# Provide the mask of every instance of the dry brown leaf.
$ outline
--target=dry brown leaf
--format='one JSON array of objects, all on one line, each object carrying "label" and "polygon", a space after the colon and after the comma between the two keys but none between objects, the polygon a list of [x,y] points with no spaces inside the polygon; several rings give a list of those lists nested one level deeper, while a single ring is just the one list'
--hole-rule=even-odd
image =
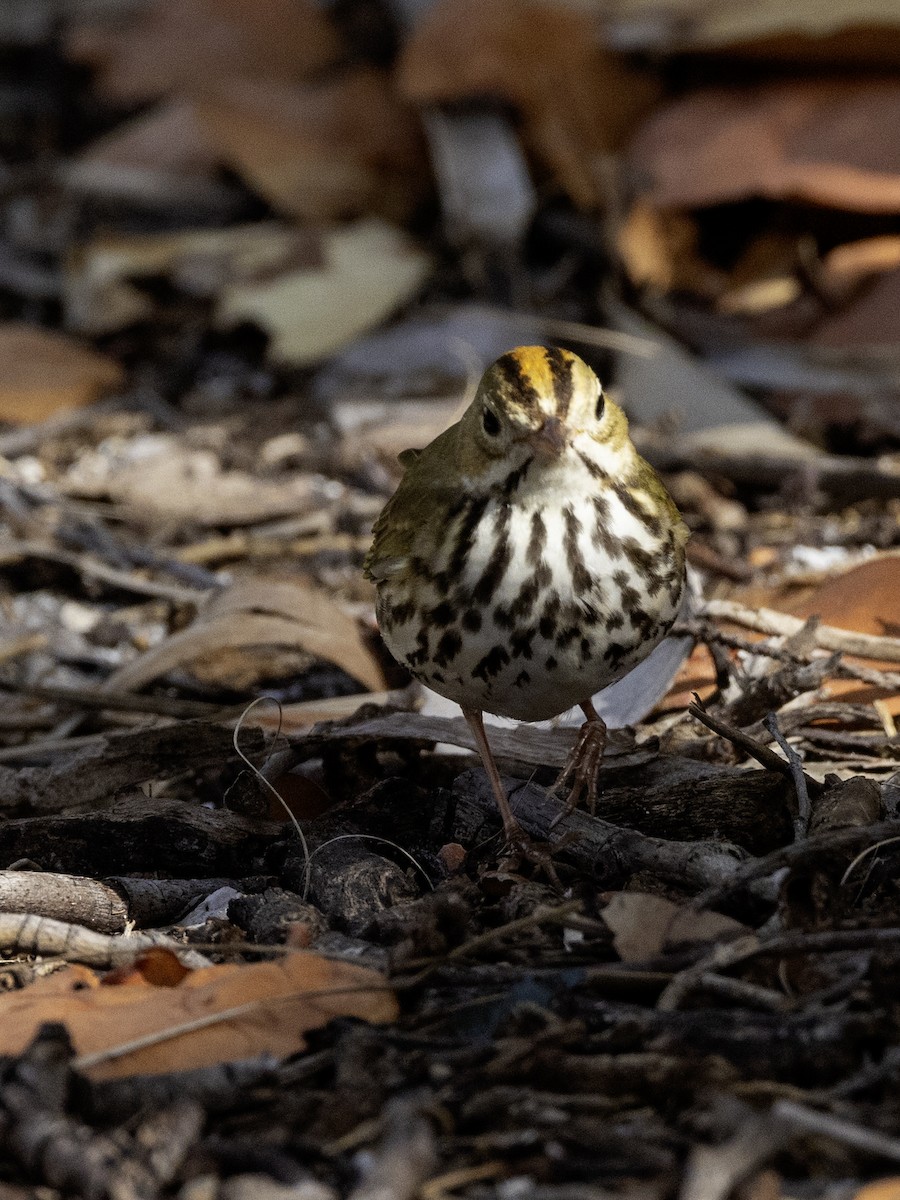
[{"label": "dry brown leaf", "polygon": [[810,340],[813,345],[835,349],[877,353],[881,351],[894,355],[900,342],[900,328],[897,321],[898,306],[900,306],[900,270],[893,270],[881,276],[859,297],[848,304],[841,310],[830,315],[819,324]]},{"label": "dry brown leaf", "polygon": [[746,926],[727,916],[711,911],[697,911],[652,894],[633,892],[620,892],[612,895],[602,912],[602,918],[613,934],[613,945],[623,962],[650,960],[669,949],[686,944],[728,939],[749,931]]},{"label": "dry brown leaf", "polygon": [[644,124],[628,152],[628,168],[646,182],[645,199],[657,207],[699,207],[757,196],[799,199],[861,212],[900,212],[900,82],[884,79],[855,82],[847,80],[797,81],[749,87],[699,89],[657,110]]},{"label": "dry brown leaf", "polygon": [[399,85],[404,95],[422,105],[496,96],[516,106],[524,118],[526,135],[534,151],[551,170],[578,205],[591,208],[604,200],[599,159],[617,148],[658,96],[659,82],[626,66],[622,59],[600,47],[597,27],[588,13],[570,5],[527,0],[438,0],[419,22],[404,49],[399,66]]},{"label": "dry brown leaf", "polygon": [[221,80],[247,76],[296,81],[333,63],[342,50],[335,30],[312,0],[156,0],[122,30],[87,24],[75,25],[68,38],[68,55],[97,69],[99,85],[111,98],[131,105],[176,92],[194,92],[219,85]]},{"label": "dry brown leaf", "polygon": [[119,125],[90,144],[77,160],[82,165],[102,164],[106,166],[208,176],[216,169],[219,159],[198,118],[193,101],[177,96]]},{"label": "dry brown leaf", "polygon": [[370,213],[402,222],[421,199],[429,176],[421,132],[414,115],[399,103],[385,73],[360,66],[303,87],[269,78],[228,80],[197,102],[197,117],[220,158],[281,213],[311,221],[325,221]]},{"label": "dry brown leaf", "polygon": [[272,646],[298,649],[339,666],[372,692],[384,688],[384,677],[371,652],[366,647],[356,622],[342,611],[331,596],[308,585],[256,578],[238,582],[213,598],[199,610],[194,622],[108,677],[105,687],[115,690],[136,690],[169,671],[234,648]]},{"label": "dry brown leaf", "polygon": [[40,422],[55,414],[90,404],[102,394],[122,386],[125,377],[122,368],[112,359],[88,348],[64,334],[18,323],[0,325],[0,420],[17,423]]},{"label": "dry brown leaf", "polygon": [[89,971],[70,967],[17,992],[0,995],[0,1054],[20,1055],[44,1022],[61,1022],[67,1027],[79,1056],[96,1053],[246,1004],[249,1009],[217,1023],[178,1035],[89,1068],[92,1078],[115,1078],[136,1074],[156,1074],[197,1068],[268,1054],[284,1058],[305,1048],[304,1033],[325,1024],[335,1016],[351,1016],[382,1024],[396,1019],[398,1005],[381,976],[370,970],[307,953],[292,953],[275,962],[209,967],[187,973],[181,981],[163,980],[162,985],[130,975],[125,986],[96,986],[96,976],[87,987]]},{"label": "dry brown leaf", "polygon": [[389,316],[400,304],[411,299],[431,271],[431,258],[398,229],[378,220],[364,220],[322,233],[324,266],[284,272],[267,282],[237,283],[223,287],[216,315],[219,325],[226,326],[242,321],[252,321],[271,335],[270,352],[275,359],[294,365],[308,365],[328,356]]},{"label": "dry brown leaf", "polygon": [[167,213],[184,205],[228,211],[233,204],[233,196],[218,177],[220,158],[200,124],[193,103],[184,98],[173,98],[117,127],[91,144],[61,169],[61,175],[68,188],[78,193],[125,200],[141,207],[162,207]]},{"label": "dry brown leaf", "polygon": [[878,1180],[864,1186],[854,1195],[853,1200],[900,1200],[900,1176],[894,1176]]},{"label": "dry brown leaf", "polygon": [[[823,624],[870,634],[900,636],[900,612],[897,605],[900,592],[900,556],[888,554],[877,557],[823,583],[801,601],[778,606],[798,617],[819,616]],[[829,694],[851,703],[868,703],[878,700],[883,702],[885,711],[895,716],[900,715],[900,693],[851,680],[829,680],[825,686]],[[896,663],[845,656],[845,662],[860,664],[893,673],[898,669]]]}]

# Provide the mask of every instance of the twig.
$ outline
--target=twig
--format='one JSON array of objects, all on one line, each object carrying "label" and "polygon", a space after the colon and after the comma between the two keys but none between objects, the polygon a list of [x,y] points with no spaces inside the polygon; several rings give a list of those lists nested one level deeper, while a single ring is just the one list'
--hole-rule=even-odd
[{"label": "twig", "polygon": [[[789,637],[801,631],[807,623],[802,619],[767,608],[752,610],[732,601],[715,599],[707,602],[703,611],[704,616],[730,621],[768,635]],[[833,652],[838,651],[868,658],[900,663],[900,638],[865,634],[820,624],[813,632],[814,641],[819,648]]]},{"label": "twig", "polygon": [[[437,968],[451,961],[468,956],[510,935],[545,924],[565,923],[567,917],[580,911],[584,905],[580,899],[567,901],[561,904],[550,907],[539,905],[529,914],[483,932],[454,947],[446,953],[424,962],[424,970],[411,981],[405,980],[405,986],[420,982]],[[405,969],[416,968],[423,964],[421,960],[403,963]]]},{"label": "twig", "polygon": [[843,1144],[879,1157],[900,1161],[900,1139],[879,1132],[786,1099],[780,1099],[774,1104],[771,1111],[773,1117],[784,1122],[797,1131],[813,1133],[830,1138]]},{"label": "twig", "polygon": [[227,706],[200,701],[193,701],[167,697],[104,690],[90,685],[82,685],[76,688],[0,681],[0,691],[14,693],[69,706],[74,708],[147,713],[181,719],[229,720],[239,715],[246,707],[246,703]]},{"label": "twig", "polygon": [[657,1002],[657,1008],[662,1011],[675,1011],[700,984],[707,973],[712,972],[717,974],[746,964],[758,958],[774,956],[782,957],[874,949],[881,946],[900,946],[900,927],[879,927],[867,929],[822,931],[816,933],[794,932],[779,935],[763,940],[754,934],[716,945],[711,952],[689,967],[677,973],[661,994]]},{"label": "twig", "polygon": [[[742,749],[766,769],[776,772],[793,780],[791,764],[744,731],[706,712],[696,701],[688,706],[688,713],[714,732]],[[815,792],[822,791],[822,784],[804,773],[803,777],[807,788]]]},{"label": "twig", "polygon": [[131,934],[127,937],[103,934],[76,924],[26,913],[1,913],[0,918],[0,946],[20,953],[62,957],[69,962],[73,961],[104,969],[131,962],[140,954],[151,948],[160,946],[169,949],[188,967],[210,966],[209,960],[182,944],[160,933],[151,931]]},{"label": "twig", "polygon": [[[604,821],[579,810],[566,814],[561,826],[573,836],[571,842],[558,849],[561,856],[594,875],[627,876],[639,871],[652,872],[662,878],[690,888],[705,888],[729,880],[745,858],[744,850],[724,842],[704,841],[677,842],[651,836]],[[531,836],[545,841],[563,809],[562,803],[536,784],[528,783],[516,787],[510,794],[510,801],[517,818]],[[461,804],[463,797],[487,815],[495,812],[493,796],[482,772],[474,771],[469,774],[470,781],[463,789],[461,776],[456,782]]]},{"label": "twig", "polygon": [[141,578],[127,571],[116,569],[87,554],[66,550],[37,541],[17,541],[7,540],[0,543],[0,564],[14,563],[30,557],[58,563],[69,567],[81,574],[137,595],[166,600],[172,603],[197,605],[205,599],[208,592]]},{"label": "twig", "polygon": [[756,881],[765,878],[786,867],[792,867],[819,856],[823,852],[837,852],[853,849],[861,843],[880,840],[897,832],[898,821],[884,821],[874,825],[843,828],[813,835],[802,841],[781,848],[765,856],[737,866],[729,879],[698,894],[691,903],[691,907],[699,909],[716,908],[736,892]]},{"label": "twig", "polygon": [[796,792],[798,811],[794,823],[796,840],[802,840],[807,836],[811,814],[811,806],[806,774],[803,770],[802,761],[797,752],[787,741],[778,725],[777,715],[772,711],[765,719],[764,724],[787,757],[790,773]]}]

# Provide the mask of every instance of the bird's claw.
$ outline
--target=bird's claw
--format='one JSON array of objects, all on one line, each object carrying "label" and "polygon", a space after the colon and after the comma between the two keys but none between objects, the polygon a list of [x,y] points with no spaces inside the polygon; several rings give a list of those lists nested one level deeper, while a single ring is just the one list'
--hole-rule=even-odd
[{"label": "bird's claw", "polygon": [[589,813],[595,816],[598,793],[598,775],[607,742],[607,729],[602,719],[598,717],[586,720],[580,728],[578,739],[569,754],[561,772],[550,790],[550,794],[556,794],[573,778],[572,784],[564,811],[552,822],[552,828],[571,813],[586,796]]},{"label": "bird's claw", "polygon": [[516,871],[523,861],[533,864],[544,874],[552,886],[559,891],[564,890],[553,861],[553,855],[570,842],[576,835],[567,835],[553,843],[536,841],[517,823],[504,829],[505,846],[501,861],[504,867]]}]

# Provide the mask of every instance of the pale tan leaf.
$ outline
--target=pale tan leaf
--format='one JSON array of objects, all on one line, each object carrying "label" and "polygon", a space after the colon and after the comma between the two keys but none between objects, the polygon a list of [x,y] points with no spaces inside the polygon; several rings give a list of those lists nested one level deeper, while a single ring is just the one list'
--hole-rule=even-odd
[{"label": "pale tan leaf", "polygon": [[410,299],[425,280],[431,268],[431,258],[399,230],[378,220],[363,220],[323,234],[324,266],[285,272],[261,283],[239,283],[223,288],[216,314],[219,325],[228,326],[241,321],[252,321],[270,334],[273,358],[296,365],[312,364],[337,350],[387,317],[402,303]]},{"label": "pale tan leaf", "polygon": [[697,911],[652,894],[633,892],[614,893],[602,913],[603,921],[612,931],[614,946],[622,961],[647,961],[680,944],[712,941],[724,937],[732,937],[748,930],[740,923],[717,912]]},{"label": "pale tan leaf", "polygon": [[364,643],[356,622],[342,611],[329,595],[304,585],[257,579],[234,585],[201,608],[194,622],[108,677],[105,687],[114,690],[135,690],[170,671],[228,649],[270,646],[298,649],[338,666],[373,692],[385,687],[382,672]]}]

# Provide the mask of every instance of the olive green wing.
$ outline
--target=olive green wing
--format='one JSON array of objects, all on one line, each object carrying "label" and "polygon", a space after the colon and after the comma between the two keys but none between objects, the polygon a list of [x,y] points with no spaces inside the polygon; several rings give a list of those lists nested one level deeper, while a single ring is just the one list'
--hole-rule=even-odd
[{"label": "olive green wing", "polygon": [[406,471],[397,489],[380,514],[373,527],[373,541],[364,563],[364,575],[377,584],[388,579],[401,577],[406,571],[415,547],[426,550],[430,531],[436,537],[442,529],[440,514],[445,505],[455,457],[456,426],[447,430],[422,451],[406,450],[398,458]]},{"label": "olive green wing", "polygon": [[689,537],[689,531],[682,518],[680,512],[661,479],[654,469],[642,459],[639,459],[643,469],[641,473],[641,488],[650,498],[652,507],[656,510],[664,513],[675,532],[677,545],[684,546]]}]

